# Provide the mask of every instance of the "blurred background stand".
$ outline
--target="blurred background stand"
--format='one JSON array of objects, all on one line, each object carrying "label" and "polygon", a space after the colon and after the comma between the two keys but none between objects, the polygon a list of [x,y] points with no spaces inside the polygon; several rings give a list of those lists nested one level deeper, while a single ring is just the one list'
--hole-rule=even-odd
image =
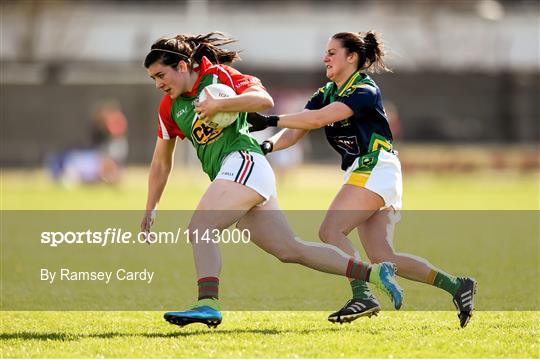
[{"label": "blurred background stand", "polygon": [[[276,100],[275,114],[287,103],[287,111],[300,111],[313,92],[326,82],[322,60],[327,39],[337,31],[381,31],[388,53],[388,64],[395,72],[373,76],[384,96],[399,110],[400,128],[396,133],[404,167],[407,171],[435,166],[453,168],[456,161],[468,162],[478,153],[480,167],[538,169],[540,122],[540,2],[527,0],[409,1],[340,0],[331,2],[309,1],[232,1],[210,0],[172,1],[85,1],[63,0],[19,1],[7,0],[0,3],[1,27],[0,77],[1,167],[35,168],[43,163],[45,154],[87,143],[88,135],[84,111],[105,99],[116,99],[130,123],[129,143],[133,144],[126,159],[124,150],[117,150],[128,165],[148,165],[156,139],[157,107],[162,95],[156,90],[141,63],[152,42],[161,36],[182,33],[203,33],[219,30],[240,39],[232,48],[242,50],[242,61],[236,65],[240,70],[258,76]],[[302,148],[286,159],[312,164],[335,164],[336,155],[325,142],[323,131],[317,130],[303,141]],[[184,166],[198,166],[190,146],[177,146],[176,161]],[[439,164],[430,164],[429,152],[455,155],[439,158]],[[475,152],[467,154],[460,150],[472,148]],[[292,93],[296,101],[287,100]]]}]

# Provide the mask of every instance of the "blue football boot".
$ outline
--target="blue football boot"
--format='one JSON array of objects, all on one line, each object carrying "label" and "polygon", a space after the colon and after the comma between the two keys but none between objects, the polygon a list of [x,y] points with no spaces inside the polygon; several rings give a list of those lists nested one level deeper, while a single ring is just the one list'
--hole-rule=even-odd
[{"label": "blue football boot", "polygon": [[390,296],[396,310],[398,310],[401,308],[403,299],[403,291],[397,282],[395,278],[396,268],[394,264],[389,262],[383,262],[379,264],[373,264],[372,267],[370,277],[370,282],[373,283],[389,296]]},{"label": "blue football boot", "polygon": [[185,311],[173,312],[168,312],[164,314],[164,319],[170,323],[182,327],[194,323],[200,323],[205,324],[210,328],[216,328],[222,321],[222,315],[220,311],[216,309],[217,305],[217,301],[212,299],[204,299],[199,301],[190,309]]}]

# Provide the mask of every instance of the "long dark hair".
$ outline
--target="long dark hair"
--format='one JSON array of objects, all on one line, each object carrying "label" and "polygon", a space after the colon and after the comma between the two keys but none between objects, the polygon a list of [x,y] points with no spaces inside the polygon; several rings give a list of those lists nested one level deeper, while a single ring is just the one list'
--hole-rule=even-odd
[{"label": "long dark hair", "polygon": [[372,31],[360,32],[356,33],[352,32],[341,32],[332,36],[333,39],[339,40],[344,48],[346,48],[349,54],[353,52],[358,53],[359,59],[357,69],[363,71],[379,73],[385,71],[392,71],[385,64],[383,58],[385,54],[384,51],[384,47],[379,33]]},{"label": "long dark hair", "polygon": [[202,35],[187,35],[181,34],[174,37],[165,37],[161,38],[151,45],[151,49],[144,61],[145,69],[154,63],[159,61],[163,64],[175,68],[182,59],[192,67],[196,63],[200,63],[201,59],[205,56],[214,64],[230,64],[236,60],[241,59],[237,51],[230,51],[220,48],[220,46],[236,42],[236,39],[227,36],[220,32],[212,32]]}]

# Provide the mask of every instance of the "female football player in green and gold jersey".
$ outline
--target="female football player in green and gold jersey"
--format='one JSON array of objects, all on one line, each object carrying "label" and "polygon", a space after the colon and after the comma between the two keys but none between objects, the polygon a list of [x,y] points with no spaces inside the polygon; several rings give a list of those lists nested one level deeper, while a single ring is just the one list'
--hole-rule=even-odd
[{"label": "female football player in green and gold jersey", "polygon": [[[341,167],[346,173],[344,183],[334,199],[320,228],[319,237],[326,243],[335,245],[351,256],[358,258],[358,253],[347,236],[356,227],[369,260],[376,263],[386,261],[396,264],[398,275],[444,289],[453,296],[453,301],[459,312],[460,325],[465,328],[474,308],[475,280],[470,278],[458,278],[437,269],[426,260],[410,254],[395,252],[393,245],[393,228],[399,217],[402,194],[402,178],[400,162],[392,145],[392,135],[384,108],[380,89],[365,72],[388,70],[383,61],[384,52],[379,35],[373,32],[362,33],[343,32],[333,35],[328,41],[323,61],[329,82],[318,90],[307,103],[304,112],[277,116],[267,116],[249,113],[250,131],[258,131],[270,126],[286,128],[260,145],[265,153],[283,149],[295,144],[310,130],[324,127],[327,141],[341,156]],[[352,321],[361,316],[374,314],[380,310],[380,305],[362,280],[350,279],[353,295],[343,308],[329,316],[330,321],[339,323]]]}]

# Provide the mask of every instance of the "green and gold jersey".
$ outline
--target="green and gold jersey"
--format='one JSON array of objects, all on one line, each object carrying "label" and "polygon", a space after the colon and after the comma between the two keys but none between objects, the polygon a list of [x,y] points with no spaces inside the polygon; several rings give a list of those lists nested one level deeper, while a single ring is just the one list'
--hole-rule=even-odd
[{"label": "green and gold jersey", "polygon": [[341,166],[343,170],[347,169],[357,157],[382,149],[391,149],[393,140],[388,121],[383,105],[380,89],[368,75],[355,71],[339,89],[334,82],[329,82],[315,93],[304,107],[309,110],[317,110],[334,102],[341,102],[348,106],[354,113],[351,117],[325,126],[325,132],[328,142],[343,157]]},{"label": "green and gold jersey", "polygon": [[166,94],[160,104],[159,114],[158,137],[167,140],[175,137],[186,138],[194,145],[198,157],[201,162],[203,170],[212,180],[216,177],[220,169],[222,161],[230,152],[245,150],[262,154],[257,141],[249,134],[246,113],[240,113],[236,121],[228,127],[221,129],[212,129],[199,120],[194,104],[203,88],[214,83],[222,83],[234,89],[236,93],[240,94],[248,88],[257,85],[262,86],[260,80],[255,77],[242,74],[235,69],[225,65],[214,65],[204,57],[199,67],[193,70],[198,72],[199,76],[192,90],[173,100]]}]

